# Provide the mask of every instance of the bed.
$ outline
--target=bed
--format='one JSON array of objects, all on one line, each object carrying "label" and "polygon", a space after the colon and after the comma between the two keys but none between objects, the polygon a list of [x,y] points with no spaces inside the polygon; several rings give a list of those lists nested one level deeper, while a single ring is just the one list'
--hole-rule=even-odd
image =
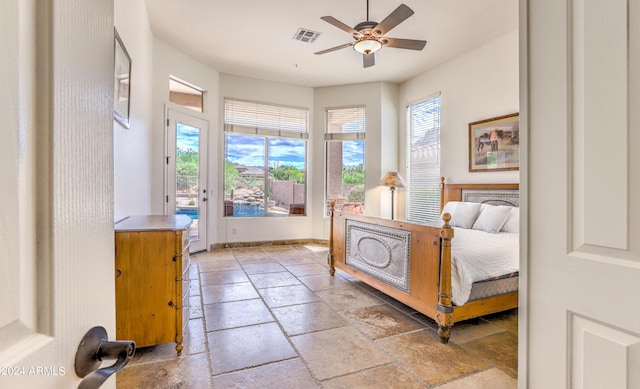
[{"label": "bed", "polygon": [[[519,211],[519,184],[446,184],[442,177],[440,198],[443,224],[421,224],[346,213],[332,209],[331,216],[328,261],[331,276],[339,269],[431,318],[439,325],[438,334],[442,343],[448,343],[452,326],[457,322],[516,308],[518,301]],[[465,261],[475,256],[470,265]],[[501,219],[505,211],[508,215]]]}]

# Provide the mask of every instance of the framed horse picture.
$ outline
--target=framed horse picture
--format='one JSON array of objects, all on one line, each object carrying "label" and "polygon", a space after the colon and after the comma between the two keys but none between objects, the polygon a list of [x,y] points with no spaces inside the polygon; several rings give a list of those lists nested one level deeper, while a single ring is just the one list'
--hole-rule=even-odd
[{"label": "framed horse picture", "polygon": [[519,170],[519,114],[516,113],[469,123],[469,172],[475,172],[497,171],[512,170]]},{"label": "framed horse picture", "polygon": [[131,69],[132,65],[131,59],[117,31],[114,28],[114,59],[114,118],[119,124],[128,129],[130,125],[129,118]]}]

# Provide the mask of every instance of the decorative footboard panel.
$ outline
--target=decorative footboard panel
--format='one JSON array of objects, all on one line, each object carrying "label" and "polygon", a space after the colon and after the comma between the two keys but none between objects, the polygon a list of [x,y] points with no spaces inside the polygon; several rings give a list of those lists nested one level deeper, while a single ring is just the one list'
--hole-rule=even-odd
[{"label": "decorative footboard panel", "polygon": [[440,273],[440,235],[441,227],[412,224],[404,221],[390,220],[367,216],[335,212],[331,223],[329,265],[332,270],[336,268],[352,275],[380,291],[430,317],[435,317]]},{"label": "decorative footboard panel", "polygon": [[411,232],[403,230],[352,220],[346,220],[346,264],[395,288],[406,293],[410,293],[411,243]]}]

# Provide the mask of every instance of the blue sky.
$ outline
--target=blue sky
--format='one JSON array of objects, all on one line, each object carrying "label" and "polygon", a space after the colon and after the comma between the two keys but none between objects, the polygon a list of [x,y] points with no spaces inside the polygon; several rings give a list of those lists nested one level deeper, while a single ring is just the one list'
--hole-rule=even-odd
[{"label": "blue sky", "polygon": [[[264,138],[256,136],[243,135],[239,134],[228,134],[226,137],[227,159],[231,162],[249,166],[263,166],[265,153],[264,148]],[[269,138],[269,166],[293,166],[299,169],[304,169],[305,141],[282,138]]]},{"label": "blue sky", "polygon": [[[230,162],[250,166],[264,166],[264,138],[256,136],[237,134],[228,134],[226,137],[227,157]],[[304,169],[305,141],[301,140],[281,138],[269,138],[269,166],[293,166],[300,169]],[[178,148],[184,150],[198,150],[199,129],[178,123],[177,128]],[[363,162],[364,148],[364,140],[356,141],[343,141],[343,162],[345,166],[354,166]]]},{"label": "blue sky", "polygon": [[177,123],[176,130],[177,144],[176,146],[178,150],[196,151],[199,149],[199,129],[181,123]]},{"label": "blue sky", "polygon": [[360,164],[364,162],[364,140],[356,140],[354,141],[343,141],[343,166],[355,166]]}]

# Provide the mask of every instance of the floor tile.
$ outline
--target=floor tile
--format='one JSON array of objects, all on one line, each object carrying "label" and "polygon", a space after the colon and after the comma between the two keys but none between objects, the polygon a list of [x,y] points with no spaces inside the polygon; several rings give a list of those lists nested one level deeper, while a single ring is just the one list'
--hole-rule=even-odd
[{"label": "floor tile", "polygon": [[329,277],[329,270],[326,266],[316,263],[307,264],[289,265],[286,266],[287,270],[296,276],[305,276],[319,274],[323,274]]},{"label": "floor tile", "polygon": [[378,305],[351,311],[345,311],[342,313],[348,320],[359,328],[368,336],[374,339],[382,338],[403,333],[424,329],[423,325],[395,309],[385,304],[386,305]]},{"label": "floor tile", "polygon": [[202,289],[203,304],[209,304],[222,302],[237,301],[258,298],[259,296],[252,284],[248,282],[243,283],[203,286]]},{"label": "floor tile", "polygon": [[450,341],[459,344],[463,344],[476,339],[480,338],[500,332],[504,332],[504,329],[483,320],[474,320],[470,321],[455,323],[451,330],[451,334]]},{"label": "floor tile", "polygon": [[152,346],[142,347],[137,347],[133,358],[129,362],[127,366],[131,366],[140,364],[144,364],[163,361],[169,361],[178,358],[178,356],[175,348],[176,344],[175,342],[166,343]]},{"label": "floor tile", "polygon": [[332,309],[325,302],[316,302],[312,303],[275,308],[271,310],[288,335],[291,336],[333,328],[344,326],[348,324],[346,320]]},{"label": "floor tile", "polygon": [[295,285],[293,286],[287,286],[271,288],[261,289],[258,290],[260,294],[270,308],[307,303],[321,300],[318,296],[303,285]]},{"label": "floor tile", "polygon": [[207,332],[225,329],[271,322],[275,320],[260,298],[251,300],[247,300],[204,305],[204,313],[206,321],[206,330]]},{"label": "floor tile", "polygon": [[279,255],[274,255],[274,260],[284,266],[291,265],[312,264],[317,263],[310,257],[298,255],[289,255],[285,256]]},{"label": "floor tile", "polygon": [[423,383],[404,369],[395,364],[384,365],[360,372],[336,378],[323,382],[324,389],[385,389],[394,388],[411,389],[426,388]]},{"label": "floor tile", "polygon": [[250,367],[297,357],[296,353],[292,348],[276,323],[268,323],[259,325],[211,332],[207,334],[210,352],[211,364],[212,371],[214,375]]},{"label": "floor tile", "polygon": [[200,296],[201,292],[199,279],[189,280],[189,295],[192,296]]},{"label": "floor tile", "polygon": [[310,289],[314,291],[328,289],[345,286],[349,285],[350,282],[339,276],[330,276],[327,274],[321,274],[319,275],[302,276],[298,279],[303,283]]},{"label": "floor tile", "polygon": [[213,271],[236,270],[242,270],[240,264],[235,260],[210,260],[206,261],[199,261],[199,268],[201,273]]},{"label": "floor tile", "polygon": [[198,354],[194,355],[185,355],[168,361],[151,363],[128,366],[116,374],[117,388],[129,388],[146,389],[169,388],[200,389],[211,387],[211,374],[208,366],[206,354]]},{"label": "floor tile", "polygon": [[381,300],[376,298],[359,288],[349,285],[345,287],[337,288],[317,291],[316,294],[335,310],[340,311],[358,309],[381,304]]},{"label": "floor tile", "polygon": [[267,388],[290,389],[308,389],[320,387],[316,381],[311,375],[306,367],[299,358],[271,364],[213,377],[213,388],[238,389],[263,389]]},{"label": "floor tile", "polygon": [[184,333],[184,348],[182,352],[183,355],[188,355],[202,353],[206,352],[206,339],[204,325],[204,321],[201,317],[200,319],[191,319],[188,323]]},{"label": "floor tile", "polygon": [[433,386],[489,368],[490,366],[487,362],[474,356],[461,347],[453,343],[442,344],[434,330],[423,330],[388,338],[381,339],[375,342],[385,349],[404,365],[424,381],[428,386]]},{"label": "floor tile", "polygon": [[269,273],[253,274],[249,276],[255,287],[259,289],[262,288],[297,285],[302,284],[299,280],[290,273],[285,271],[286,272]]},{"label": "floor tile", "polygon": [[249,279],[243,270],[224,270],[222,271],[216,271],[201,273],[201,277],[200,281],[202,286],[215,285],[244,282],[248,282]]},{"label": "floor tile", "polygon": [[272,260],[268,262],[261,262],[243,263],[242,266],[245,272],[249,275],[263,273],[267,273],[282,272],[287,270],[277,262]]},{"label": "floor tile", "polygon": [[476,388],[480,389],[484,388],[491,389],[517,389],[517,380],[498,369],[493,368],[463,378],[437,387],[437,389],[463,389]]},{"label": "floor tile", "polygon": [[333,329],[292,337],[291,340],[309,366],[313,374],[320,380],[331,378],[386,364],[391,362],[391,358],[378,348],[368,339],[351,327],[342,327]]},{"label": "floor tile", "polygon": [[203,316],[202,310],[201,297],[200,295],[196,296],[191,296],[190,294],[189,301],[189,318],[191,319],[202,318]]},{"label": "floor tile", "polygon": [[469,342],[465,344],[465,348],[470,352],[488,360],[496,366],[504,371],[513,377],[517,377],[518,359],[518,344],[517,335],[510,332],[503,332],[492,335]]},{"label": "floor tile", "polygon": [[516,308],[511,310],[507,311],[486,316],[482,318],[482,319],[487,321],[508,331],[510,331],[517,335],[518,331],[518,313]]}]

